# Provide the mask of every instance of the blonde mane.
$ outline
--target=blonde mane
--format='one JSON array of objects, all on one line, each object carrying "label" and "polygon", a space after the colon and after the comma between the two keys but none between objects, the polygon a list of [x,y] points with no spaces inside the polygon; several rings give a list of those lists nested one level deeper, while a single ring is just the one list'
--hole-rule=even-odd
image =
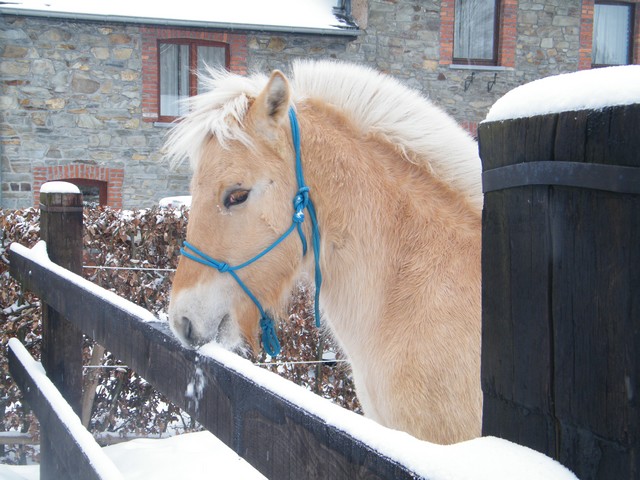
[{"label": "blonde mane", "polygon": [[[290,80],[294,103],[310,98],[323,100],[344,112],[361,131],[383,136],[405,153],[404,158],[429,169],[438,177],[467,195],[472,204],[479,209],[483,206],[480,177],[481,167],[475,141],[449,116],[417,92],[406,87],[391,77],[359,65],[326,61],[298,61],[293,64]],[[209,135],[214,135],[221,144],[236,139],[250,146],[251,141],[243,132],[242,123],[250,104],[250,99],[257,97],[267,83],[268,77],[262,74],[243,77],[225,71],[211,70],[204,80],[209,91],[190,99],[190,113],[172,130],[166,145],[167,153],[173,164],[189,159],[194,169],[200,158],[200,149]]]}]

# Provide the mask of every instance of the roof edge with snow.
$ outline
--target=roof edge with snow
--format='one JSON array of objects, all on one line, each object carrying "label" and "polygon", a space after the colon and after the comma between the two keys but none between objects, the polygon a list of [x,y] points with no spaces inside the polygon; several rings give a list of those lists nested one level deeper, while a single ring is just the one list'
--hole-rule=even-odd
[{"label": "roof edge with snow", "polygon": [[353,36],[360,35],[361,31],[349,13],[337,7],[332,0],[276,0],[267,4],[249,0],[237,0],[223,8],[207,9],[192,0],[184,0],[180,7],[176,8],[170,4],[159,2],[155,10],[142,9],[134,2],[123,0],[117,0],[106,3],[91,1],[63,0],[9,0],[0,2],[0,14],[10,15],[118,23],[124,23],[234,30],[311,34],[320,35]]},{"label": "roof edge with snow", "polygon": [[355,23],[346,21],[341,17],[334,16],[335,24],[328,23],[324,26],[288,25],[263,24],[246,22],[224,21],[211,21],[207,20],[153,17],[113,14],[106,14],[78,11],[64,11],[53,8],[49,9],[34,8],[18,3],[0,2],[0,14],[22,16],[67,19],[71,20],[155,25],[196,28],[202,28],[232,31],[251,31],[308,34],[342,36],[359,36],[362,32]]}]

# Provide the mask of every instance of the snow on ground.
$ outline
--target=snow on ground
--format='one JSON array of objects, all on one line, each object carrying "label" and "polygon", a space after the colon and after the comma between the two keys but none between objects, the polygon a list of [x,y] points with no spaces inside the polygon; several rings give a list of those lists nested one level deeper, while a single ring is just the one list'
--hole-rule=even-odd
[{"label": "snow on ground", "polygon": [[492,106],[484,122],[498,121],[556,113],[592,109],[597,110],[605,107],[640,103],[640,65],[628,65],[587,70],[547,77],[526,84],[509,91]]},{"label": "snow on ground", "polygon": [[[104,452],[122,473],[125,480],[172,480],[182,478],[192,480],[209,479],[214,478],[252,480],[265,479],[262,475],[212,434],[206,431],[181,435],[164,439],[138,439],[102,448]],[[19,466],[0,465],[0,480],[39,480],[39,465]]]},{"label": "snow on ground", "polygon": [[332,10],[337,3],[333,0],[236,0],[229,2],[203,2],[199,0],[182,0],[178,2],[163,0],[153,2],[151,9],[150,2],[123,0],[15,0],[2,6],[4,11],[24,11],[29,14],[59,16],[83,18],[97,16],[123,21],[128,19],[140,22],[147,20],[165,20],[197,24],[217,24],[231,27],[235,24],[239,27],[244,26],[267,27],[280,27],[296,29],[315,29],[344,31]]}]

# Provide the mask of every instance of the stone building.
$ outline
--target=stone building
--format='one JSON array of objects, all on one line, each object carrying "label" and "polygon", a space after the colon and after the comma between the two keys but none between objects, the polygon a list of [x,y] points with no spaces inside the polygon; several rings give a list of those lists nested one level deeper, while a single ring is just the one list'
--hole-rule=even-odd
[{"label": "stone building", "polygon": [[[614,2],[585,0],[304,0],[301,15],[282,15],[282,0],[261,0],[274,6],[275,15],[249,15],[247,10],[229,18],[225,12],[186,14],[190,0],[173,5],[181,11],[139,12],[64,11],[52,0],[35,7],[33,2],[0,5],[0,64],[1,208],[14,208],[35,205],[41,183],[62,178],[77,183],[99,201],[116,207],[133,208],[155,205],[160,197],[187,193],[190,174],[186,165],[171,171],[160,151],[168,125],[181,111],[175,99],[198,92],[197,79],[188,72],[199,68],[198,60],[221,65],[237,73],[285,69],[294,58],[328,58],[363,63],[393,75],[411,87],[421,90],[473,133],[493,102],[512,88],[541,77],[611,64],[640,63],[640,0]],[[140,6],[146,2],[128,2]],[[241,6],[245,0],[232,2]]]}]

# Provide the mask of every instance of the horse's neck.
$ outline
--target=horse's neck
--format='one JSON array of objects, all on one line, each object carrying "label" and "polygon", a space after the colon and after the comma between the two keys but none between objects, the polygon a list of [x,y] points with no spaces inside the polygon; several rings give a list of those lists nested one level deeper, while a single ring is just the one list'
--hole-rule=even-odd
[{"label": "horse's neck", "polygon": [[[382,138],[371,136],[363,138],[338,111],[313,104],[301,111],[306,176],[318,212],[323,251],[322,266],[325,281],[322,288],[322,304],[339,339],[344,343],[356,343],[360,348],[363,329],[370,331],[383,324],[389,301],[389,290],[402,279],[402,267],[414,261],[418,266],[431,260],[419,256],[433,243],[437,249],[443,246],[431,241],[434,236],[452,237],[480,231],[480,213],[458,193],[451,190],[432,176],[428,171],[401,158],[401,153]],[[343,345],[353,352],[355,345]]]}]

